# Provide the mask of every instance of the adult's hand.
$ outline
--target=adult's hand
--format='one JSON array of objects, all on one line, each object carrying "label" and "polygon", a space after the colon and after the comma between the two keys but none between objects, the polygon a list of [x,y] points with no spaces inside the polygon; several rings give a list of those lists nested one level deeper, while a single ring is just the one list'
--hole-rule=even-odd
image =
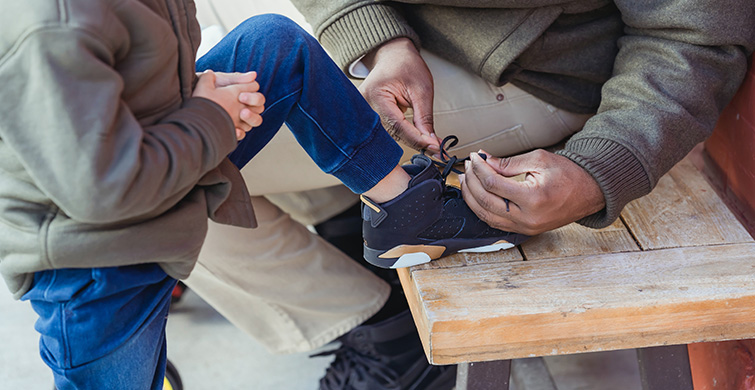
[{"label": "adult's hand", "polygon": [[[439,141],[433,130],[433,80],[430,71],[411,40],[404,38],[398,38],[384,44],[375,51],[364,58],[363,63],[372,70],[359,88],[361,92],[372,107],[379,115],[388,132],[396,139],[418,150],[427,149],[433,152],[439,152]],[[404,114],[409,107],[413,109],[413,122],[408,121]]]},{"label": "adult's hand", "polygon": [[[534,235],[560,227],[602,210],[605,206],[605,199],[597,183],[590,174],[568,158],[542,150],[536,150],[528,153],[507,158],[488,157],[485,161],[477,153],[473,153],[462,178],[462,191],[464,199],[470,207],[479,217],[490,225],[502,230]],[[517,175],[521,179],[513,179]]]}]

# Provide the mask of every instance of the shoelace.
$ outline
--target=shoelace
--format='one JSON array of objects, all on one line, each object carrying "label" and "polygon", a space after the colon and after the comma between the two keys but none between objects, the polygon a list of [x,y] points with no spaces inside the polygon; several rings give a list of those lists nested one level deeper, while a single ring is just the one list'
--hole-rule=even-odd
[{"label": "shoelace", "polygon": [[[461,197],[461,193],[455,188],[446,185],[446,177],[452,172],[459,174],[464,173],[452,167],[457,163],[469,160],[469,157],[459,159],[455,156],[450,156],[446,150],[458,144],[458,137],[454,135],[449,135],[442,140],[440,144],[440,162],[431,158],[433,164],[444,169],[441,173],[442,181],[444,188],[444,195],[449,196]],[[507,198],[503,198],[506,205],[506,211],[510,212],[510,202]],[[479,153],[481,157],[485,160],[487,159],[487,155],[483,153]],[[422,149],[422,154],[425,155],[426,150]],[[450,145],[446,146],[447,142]]]},{"label": "shoelace", "polygon": [[[442,140],[440,144],[440,161],[431,158],[432,163],[440,168],[444,168],[441,174],[444,181],[451,172],[454,172],[461,175],[463,172],[454,168],[455,164],[469,160],[471,158],[467,157],[460,160],[458,157],[449,155],[447,150],[458,144],[458,137],[454,135],[449,135]],[[488,156],[481,152],[480,155],[484,160]],[[421,154],[426,155],[426,149],[423,149]]]},{"label": "shoelace", "polygon": [[356,375],[358,379],[363,379],[369,377],[377,378],[382,381],[388,388],[398,388],[399,384],[399,376],[394,370],[378,360],[365,355],[347,345],[343,345],[337,349],[312,355],[309,357],[315,357],[335,355],[335,360],[327,370],[325,375],[321,380],[321,387],[325,389],[343,389],[352,374]]},{"label": "shoelace", "polygon": [[[452,171],[460,175],[462,172],[452,167],[457,163],[466,160],[466,159],[459,160],[456,156],[450,156],[446,150],[458,144],[458,138],[454,135],[449,135],[442,140],[440,144],[440,161],[430,158],[433,164],[440,168],[444,168],[441,174],[444,185],[447,177]],[[423,149],[421,154],[426,155],[426,149]],[[447,146],[445,145],[451,143]]]}]

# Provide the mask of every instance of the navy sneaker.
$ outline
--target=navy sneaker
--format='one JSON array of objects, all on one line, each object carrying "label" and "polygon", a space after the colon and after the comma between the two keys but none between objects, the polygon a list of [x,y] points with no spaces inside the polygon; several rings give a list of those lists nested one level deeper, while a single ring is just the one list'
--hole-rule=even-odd
[{"label": "navy sneaker", "polygon": [[452,169],[455,158],[443,164],[446,168],[442,175],[429,157],[422,155],[414,155],[410,164],[402,166],[412,178],[406,191],[391,201],[379,204],[364,196],[362,209],[364,248],[364,258],[373,265],[384,268],[401,268],[424,263],[459,252],[489,252],[511,248],[524,242],[529,236],[492,228],[476,216],[463,200],[460,189],[445,184],[445,178]]}]

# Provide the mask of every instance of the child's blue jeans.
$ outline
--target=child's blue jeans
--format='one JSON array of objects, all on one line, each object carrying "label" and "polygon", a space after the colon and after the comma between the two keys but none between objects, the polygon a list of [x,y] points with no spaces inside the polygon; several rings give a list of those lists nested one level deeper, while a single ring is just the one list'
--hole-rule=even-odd
[{"label": "child's blue jeans", "polygon": [[[244,166],[274,136],[284,121],[321,169],[336,176],[355,192],[363,192],[375,185],[398,163],[402,151],[382,127],[379,119],[355,88],[310,35],[283,16],[264,15],[247,20],[197,62],[197,71],[209,69],[222,72],[257,71],[260,90],[267,98],[262,126],[252,129],[229,157],[238,167]],[[85,269],[63,269],[38,272],[31,288],[22,299],[30,301],[39,318],[35,326],[40,333],[40,351],[43,359],[53,372],[57,389],[161,389],[166,362],[165,326],[172,290],[177,283],[153,262],[144,265]],[[82,256],[86,256],[86,248],[82,248]]]}]

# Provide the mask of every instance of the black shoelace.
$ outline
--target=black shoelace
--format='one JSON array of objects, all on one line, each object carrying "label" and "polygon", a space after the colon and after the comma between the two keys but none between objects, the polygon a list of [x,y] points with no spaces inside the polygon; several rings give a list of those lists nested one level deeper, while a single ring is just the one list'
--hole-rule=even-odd
[{"label": "black shoelace", "polygon": [[[442,140],[439,148],[441,161],[438,161],[431,158],[432,163],[438,167],[443,169],[441,173],[442,181],[444,188],[444,195],[448,196],[461,197],[461,192],[457,189],[446,185],[446,177],[452,172],[459,174],[464,173],[454,168],[454,164],[465,161],[470,159],[467,157],[459,160],[456,156],[450,156],[446,150],[458,144],[458,137],[454,135],[449,135]],[[503,198],[506,205],[506,212],[510,211],[509,199]],[[483,153],[479,153],[483,160],[487,160],[487,155]],[[422,149],[422,154],[425,155],[426,150]]]},{"label": "black shoelace", "polygon": [[[458,142],[458,137],[451,135],[443,139],[440,145],[440,161],[430,158],[431,162],[438,167],[443,169],[441,173],[443,183],[445,186],[445,181],[448,175],[452,172],[459,174],[463,173],[453,167],[457,163],[465,160],[460,160],[455,156],[450,156],[446,149],[455,146]],[[421,154],[426,155],[426,149],[423,149]],[[446,146],[447,142],[450,145]]]},{"label": "black shoelace", "polygon": [[[461,175],[463,172],[453,167],[455,164],[469,160],[471,158],[467,157],[460,160],[458,157],[449,155],[447,150],[458,144],[458,137],[454,135],[449,135],[442,140],[440,144],[440,162],[431,158],[432,163],[442,169],[441,175],[445,185],[445,180],[450,173],[454,172]],[[488,156],[481,152],[480,155],[484,160]],[[426,149],[423,149],[421,154],[426,155]]]}]

